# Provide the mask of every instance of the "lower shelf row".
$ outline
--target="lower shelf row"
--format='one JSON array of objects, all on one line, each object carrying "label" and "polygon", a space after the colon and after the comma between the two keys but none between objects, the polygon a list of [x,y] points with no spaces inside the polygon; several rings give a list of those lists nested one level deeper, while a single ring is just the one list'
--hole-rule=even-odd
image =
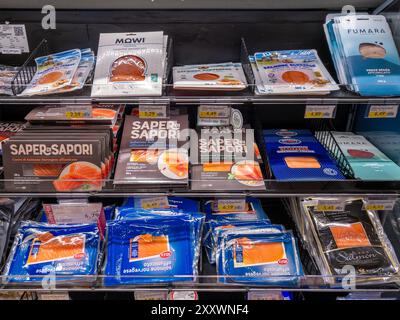
[{"label": "lower shelf row", "polygon": [[44,200],[28,198],[3,199],[0,205],[0,252],[2,256],[2,289],[53,289],[57,288],[82,289],[111,289],[172,287],[180,289],[195,288],[202,290],[240,290],[248,288],[282,288],[290,290],[317,290],[322,289],[352,291],[358,289],[400,290],[400,202],[396,201],[390,209],[381,201],[379,206],[362,197],[323,197],[271,199],[241,198],[205,199],[201,201],[179,197],[130,197],[111,204],[115,199],[102,199],[103,203],[80,199]]}]

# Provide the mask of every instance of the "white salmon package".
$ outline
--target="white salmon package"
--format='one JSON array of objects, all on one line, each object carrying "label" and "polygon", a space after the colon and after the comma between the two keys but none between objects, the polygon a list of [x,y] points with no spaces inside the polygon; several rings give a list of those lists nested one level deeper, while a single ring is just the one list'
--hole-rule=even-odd
[{"label": "white salmon package", "polygon": [[28,96],[49,93],[67,86],[71,85],[72,81],[81,59],[81,49],[74,49],[41,57],[35,59],[37,69],[35,74],[31,81],[25,89],[20,95],[23,96]]},{"label": "white salmon package", "polygon": [[259,76],[265,91],[259,91],[259,93],[276,94],[289,94],[300,93],[325,94],[340,89],[326,69],[319,57],[316,50],[285,50],[283,51],[270,51],[255,53],[254,58],[256,63],[257,69],[253,68],[253,70],[258,70]]},{"label": "white salmon package", "polygon": [[232,91],[237,90],[244,90],[247,86],[247,81],[241,63],[230,63],[203,65],[198,65],[175,67],[173,69],[173,75],[174,89],[187,90],[228,90]]},{"label": "white salmon package", "polygon": [[165,73],[166,45],[167,38],[162,31],[157,32],[131,33],[104,33],[100,34],[96,66],[92,90],[92,96],[97,97],[106,96],[110,97],[117,96],[161,96],[162,92],[164,73]]},{"label": "white salmon package", "polygon": [[14,283],[29,282],[39,282],[43,280],[43,276],[53,274],[57,277],[57,281],[80,282],[94,281],[98,270],[97,266],[100,244],[99,230],[96,224],[62,225],[51,225],[29,221],[22,223],[14,242],[5,270],[6,281]]}]

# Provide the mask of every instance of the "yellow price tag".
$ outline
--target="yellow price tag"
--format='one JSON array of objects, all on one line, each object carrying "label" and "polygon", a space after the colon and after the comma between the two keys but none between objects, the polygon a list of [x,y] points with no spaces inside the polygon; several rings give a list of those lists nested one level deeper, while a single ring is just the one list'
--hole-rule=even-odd
[{"label": "yellow price tag", "polygon": [[339,207],[336,205],[329,204],[326,204],[322,205],[317,205],[315,209],[317,211],[339,211]]},{"label": "yellow price tag", "polygon": [[384,118],[388,117],[388,112],[386,111],[370,111],[368,117],[371,118]]},{"label": "yellow price tag", "polygon": [[66,115],[66,118],[70,119],[75,118],[73,119],[80,118],[84,118],[86,113],[82,111],[67,111],[65,115]]},{"label": "yellow price tag", "polygon": [[156,112],[152,111],[140,111],[139,114],[139,118],[157,118],[158,116],[158,114]]},{"label": "yellow price tag", "polygon": [[213,118],[218,117],[218,112],[216,111],[202,111],[199,113],[199,117],[202,118]]},{"label": "yellow price tag", "polygon": [[381,210],[385,210],[385,205],[383,204],[366,204],[365,207],[366,210],[377,211]]},{"label": "yellow price tag", "polygon": [[318,111],[307,111],[305,115],[305,118],[323,118],[324,116],[324,112]]},{"label": "yellow price tag", "polygon": [[233,211],[237,210],[237,206],[236,206],[233,204],[218,204],[218,211],[222,212]]}]

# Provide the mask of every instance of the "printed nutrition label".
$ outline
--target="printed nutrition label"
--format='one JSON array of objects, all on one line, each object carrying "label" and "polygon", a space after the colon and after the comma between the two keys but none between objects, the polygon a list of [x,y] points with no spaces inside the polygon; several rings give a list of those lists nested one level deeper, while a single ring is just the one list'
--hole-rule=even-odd
[{"label": "printed nutrition label", "polygon": [[5,54],[18,54],[25,53],[29,52],[29,48],[28,43],[26,32],[25,25],[0,24],[0,53]]}]

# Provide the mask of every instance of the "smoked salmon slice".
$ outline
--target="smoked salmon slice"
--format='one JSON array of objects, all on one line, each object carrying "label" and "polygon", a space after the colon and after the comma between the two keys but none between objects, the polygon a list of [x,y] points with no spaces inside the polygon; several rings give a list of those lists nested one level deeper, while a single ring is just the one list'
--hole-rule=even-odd
[{"label": "smoked salmon slice", "polygon": [[112,119],[115,117],[116,113],[116,111],[111,109],[99,108],[93,108],[92,111],[92,117],[97,118],[101,118]]},{"label": "smoked salmon slice", "polygon": [[266,243],[258,242],[253,242],[246,238],[237,239],[237,243],[235,253],[235,262],[239,260],[238,248],[242,249],[240,250],[241,257],[240,259],[242,264],[246,266],[251,265],[271,263],[277,262],[285,258],[285,250],[283,244],[279,242]]},{"label": "smoked salmon slice", "polygon": [[32,242],[28,258],[26,264],[29,265],[46,262],[60,260],[64,259],[77,258],[82,257],[85,253],[85,235],[54,236],[48,232],[35,238]]},{"label": "smoked salmon slice", "polygon": [[150,234],[144,234],[135,239],[131,239],[131,248],[130,261],[148,258],[152,257],[157,256],[169,250],[168,237],[166,236],[154,236]]},{"label": "smoked salmon slice", "polygon": [[235,178],[238,180],[262,180],[263,178],[260,166],[258,164],[254,163],[249,163],[251,164],[240,164],[236,165],[236,169],[234,173]]},{"label": "smoked salmon slice", "polygon": [[61,172],[63,168],[63,165],[55,164],[35,164],[33,168],[33,173],[35,176],[44,177],[58,177]]}]

